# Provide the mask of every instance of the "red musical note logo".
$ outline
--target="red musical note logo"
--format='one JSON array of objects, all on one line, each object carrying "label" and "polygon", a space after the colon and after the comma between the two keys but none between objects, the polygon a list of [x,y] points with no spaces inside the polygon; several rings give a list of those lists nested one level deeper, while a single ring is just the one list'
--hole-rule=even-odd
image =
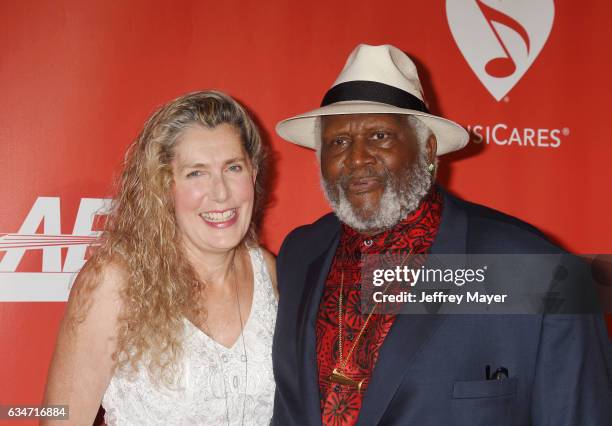
[{"label": "red musical note logo", "polygon": [[502,78],[511,76],[516,70],[516,64],[502,39],[492,23],[494,22],[502,24],[514,30],[523,40],[529,54],[530,46],[530,41],[526,30],[521,24],[511,17],[483,3],[482,0],[476,0],[476,3],[479,7],[491,29],[505,53],[505,56],[494,58],[487,62],[485,66],[485,71],[493,77]]}]

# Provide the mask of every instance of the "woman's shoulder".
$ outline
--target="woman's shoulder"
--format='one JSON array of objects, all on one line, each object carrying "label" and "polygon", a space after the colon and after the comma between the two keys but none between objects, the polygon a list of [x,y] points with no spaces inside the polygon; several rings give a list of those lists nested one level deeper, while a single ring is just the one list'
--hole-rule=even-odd
[{"label": "woman's shoulder", "polygon": [[277,285],[276,266],[276,257],[268,250],[262,246],[258,246],[257,249],[261,253],[267,270],[271,280],[275,295],[278,297]]},{"label": "woman's shoulder", "polygon": [[66,313],[81,319],[92,315],[101,316],[109,315],[113,317],[118,316],[121,305],[121,294],[129,275],[125,264],[119,260],[102,261],[94,258],[87,262],[77,276],[71,288]]},{"label": "woman's shoulder", "polygon": [[90,289],[95,293],[104,294],[115,293],[119,293],[127,281],[129,275],[127,267],[124,262],[119,259],[101,260],[93,258],[86,263],[78,274],[71,288],[71,294],[77,294],[86,289]]},{"label": "woman's shoulder", "polygon": [[267,267],[270,268],[270,267],[274,267],[276,263],[276,256],[271,252],[265,248],[261,246],[258,247],[258,248],[260,252],[261,252]]}]

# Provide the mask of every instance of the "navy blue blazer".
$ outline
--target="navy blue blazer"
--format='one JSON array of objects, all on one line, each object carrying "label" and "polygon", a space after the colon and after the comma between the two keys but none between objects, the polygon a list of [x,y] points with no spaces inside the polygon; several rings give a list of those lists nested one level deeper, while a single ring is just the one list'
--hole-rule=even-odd
[{"label": "navy blue blazer", "polygon": [[[612,375],[606,327],[602,317],[595,315],[398,315],[381,348],[378,360],[363,398],[357,425],[506,425],[597,426],[612,425]],[[273,348],[273,362],[276,385],[273,425],[321,425],[316,345],[315,323],[325,281],[339,241],[340,223],[332,213],[312,224],[298,228],[287,236],[277,258],[278,283],[280,295]],[[537,229],[517,219],[445,194],[441,226],[430,252],[439,254],[464,253],[558,253],[559,249],[547,241]],[[485,365],[507,367],[510,377],[502,380],[485,380]]]}]

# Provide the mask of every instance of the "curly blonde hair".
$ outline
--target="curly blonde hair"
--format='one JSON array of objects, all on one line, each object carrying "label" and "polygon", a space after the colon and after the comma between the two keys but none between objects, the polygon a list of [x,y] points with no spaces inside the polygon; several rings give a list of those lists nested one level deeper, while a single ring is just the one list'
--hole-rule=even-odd
[{"label": "curly blonde hair", "polygon": [[[99,245],[81,273],[85,285],[79,290],[82,296],[89,295],[97,283],[103,267],[111,263],[120,266],[125,273],[125,285],[121,288],[122,310],[119,320],[117,347],[115,354],[116,368],[128,367],[128,371],[135,372],[143,362],[154,378],[170,386],[174,381],[181,352],[182,322],[186,314],[201,318],[205,314],[197,302],[197,297],[203,286],[181,248],[171,189],[173,181],[172,166],[175,146],[183,131],[196,125],[212,128],[227,123],[238,130],[245,150],[257,174],[253,217],[244,243],[256,243],[256,222],[262,206],[263,191],[260,177],[265,157],[265,151],[258,129],[243,107],[229,96],[217,91],[201,91],[187,94],[172,101],[160,108],[147,120],[141,133],[128,149],[115,198]],[[85,307],[88,301],[85,296],[80,304]]]}]

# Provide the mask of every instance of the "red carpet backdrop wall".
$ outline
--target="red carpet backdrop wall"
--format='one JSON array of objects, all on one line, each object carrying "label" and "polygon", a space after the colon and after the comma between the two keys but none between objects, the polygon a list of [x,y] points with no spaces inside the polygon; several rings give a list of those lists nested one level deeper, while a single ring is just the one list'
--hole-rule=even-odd
[{"label": "red carpet backdrop wall", "polygon": [[562,246],[578,253],[612,253],[612,177],[608,98],[612,90],[612,57],[609,53],[612,29],[608,21],[612,8],[608,1],[498,0],[375,1],[205,1],[22,1],[0,2],[0,166],[3,176],[0,207],[0,404],[38,404],[72,276],[84,263],[87,246],[94,241],[125,150],[149,114],[159,105],[187,91],[210,88],[220,89],[239,99],[253,112],[273,153],[269,204],[261,232],[262,243],[275,252],[290,229],[314,220],[329,210],[321,194],[314,153],[282,141],[273,131],[278,120],[316,107],[342,67],[350,51],[359,43],[395,45],[416,59],[431,111],[459,122],[473,133],[467,149],[442,158],[438,181],[458,195],[510,213],[536,225]]}]

